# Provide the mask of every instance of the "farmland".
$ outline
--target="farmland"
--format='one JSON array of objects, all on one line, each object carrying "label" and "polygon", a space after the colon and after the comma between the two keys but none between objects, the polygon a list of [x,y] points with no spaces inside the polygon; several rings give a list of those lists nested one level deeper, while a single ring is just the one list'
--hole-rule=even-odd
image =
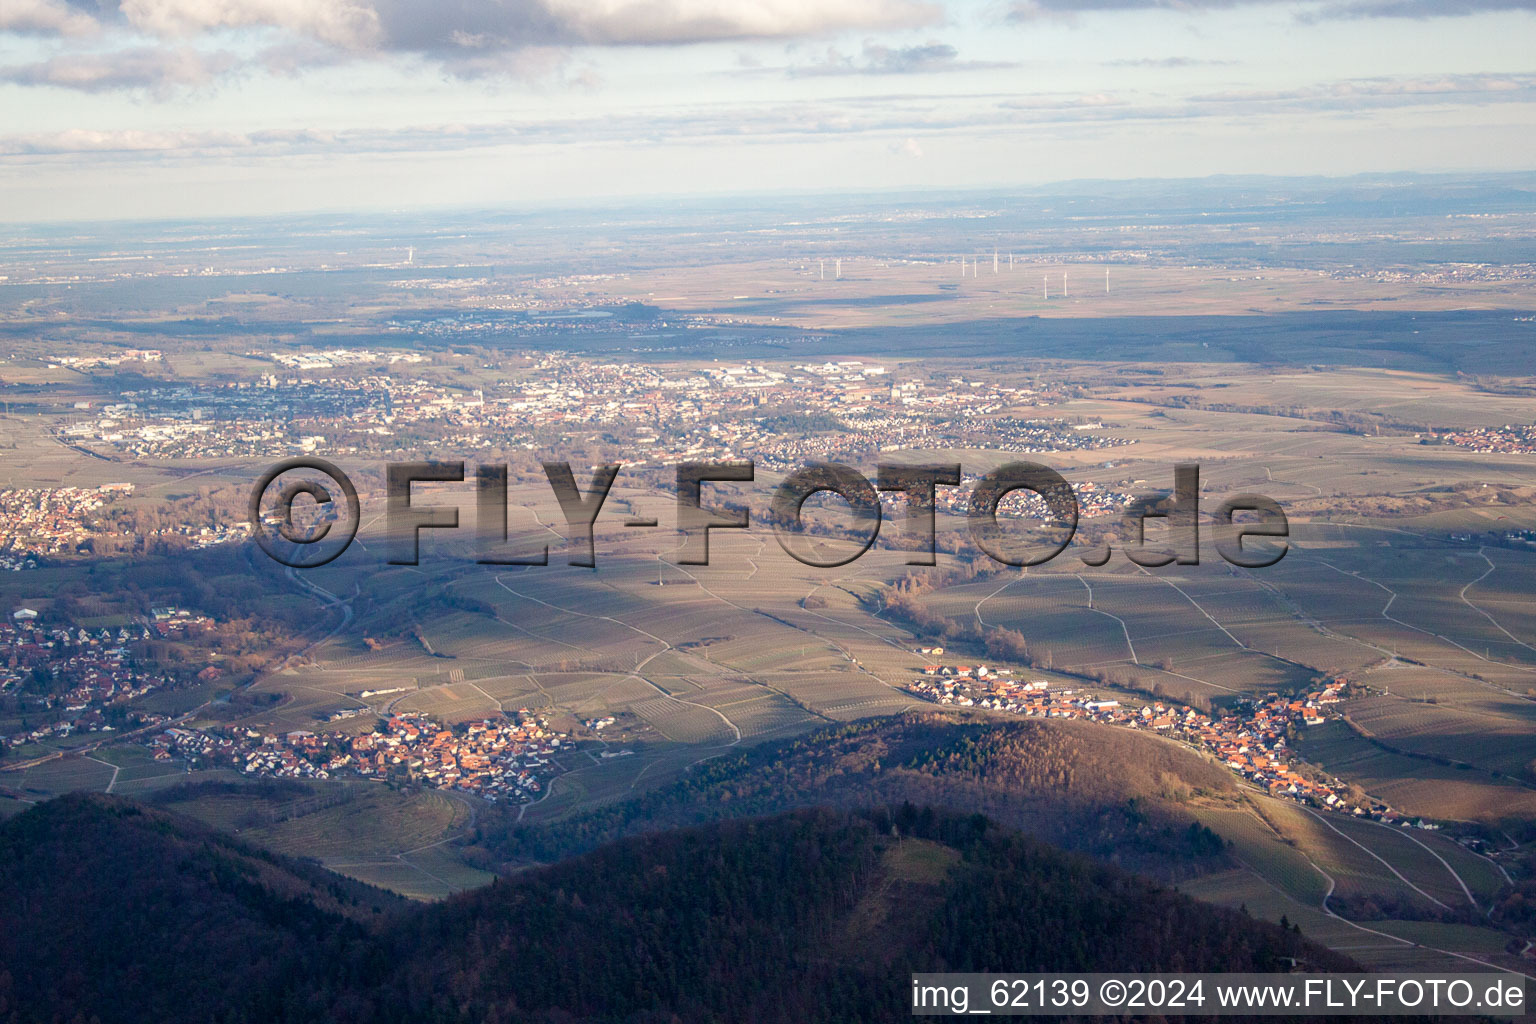
[{"label": "farmland", "polygon": [[[530,708],[568,727],[612,715],[616,726],[557,758],[561,775],[525,813],[534,822],[635,795],[733,747],[790,737],[828,723],[898,712],[913,705],[903,686],[925,663],[915,648],[936,638],[879,614],[885,590],[914,571],[883,546],[842,569],[813,569],[790,559],[762,529],[715,536],[710,566],[678,566],[668,546],[599,518],[597,572],[558,566],[504,570],[475,565],[465,539],[426,536],[419,567],[381,567],[375,559],[390,540],[380,519],[364,526],[357,553],[306,577],[348,610],[345,626],[258,680],[250,691],[277,699],[235,722],[267,733],[306,729],[338,712],[365,710],[337,727],[394,711],[424,712],[449,725]],[[1532,713],[1527,554],[1458,545],[1423,516],[1337,518],[1326,513],[1295,515],[1288,557],[1270,569],[1240,570],[1222,562],[1144,570],[1118,557],[1095,569],[1068,554],[1046,566],[965,577],[967,562],[942,553],[922,605],[957,628],[1006,629],[1024,637],[1034,672],[1065,681],[1088,679],[1116,694],[1219,705],[1238,696],[1303,690],[1325,675],[1347,678],[1358,694],[1336,719],[1300,737],[1303,756],[1409,815],[1491,822],[1536,812],[1528,739]],[[1437,948],[1500,956],[1489,928],[1414,921],[1473,901],[1485,908],[1503,884],[1497,866],[1449,841],[1319,816],[1255,796],[1249,808],[1209,808],[1200,819],[1236,845],[1244,872],[1208,882],[1211,898],[1235,898],[1258,914],[1278,909],[1351,947],[1363,936],[1384,964],[1405,963],[1402,939],[1440,938]],[[464,809],[437,797],[382,790],[246,832],[275,849],[312,855],[352,876],[428,899],[484,878],[454,851]],[[1277,441],[1273,424],[1253,424],[1254,451],[1244,452],[1230,414],[1190,412],[1157,429],[1156,459],[1181,460],[1206,450],[1191,435],[1219,434],[1220,460],[1206,473],[1214,488],[1262,487],[1299,503],[1356,482],[1314,473]],[[150,793],[189,777],[131,754],[132,747],[108,747],[96,757],[52,760],[13,777],[25,799],[81,787],[116,791]],[[1410,917],[1367,936],[1332,915],[1376,903]],[[193,800],[181,809],[229,826],[245,801],[238,796]],[[511,545],[559,538],[537,515],[513,515]],[[621,485],[609,499],[621,508],[666,511],[647,488]],[[536,509],[546,499],[533,487],[510,496],[512,509]],[[1337,444],[1332,436],[1284,422],[1298,442]],[[1382,451],[1369,474],[1403,474],[1398,456]],[[939,535],[963,537],[964,520],[941,513]]]},{"label": "farmland", "polygon": [[[649,256],[610,275],[582,240],[563,274],[528,239],[442,236],[432,268],[379,263],[335,272],[313,252],[269,276],[232,248],[216,273],[109,280],[68,252],[50,257],[74,285],[29,277],[0,289],[9,346],[0,355],[0,440],[15,487],[134,487],[33,570],[0,573],[0,603],[57,629],[117,630],[166,605],[221,607],[219,649],[137,643],[126,655],[191,677],[133,702],[159,728],[224,731],[255,750],[314,733],[355,738],[395,714],[461,735],[471,723],[529,712],[572,741],[549,755],[548,784],[507,806],[427,782],[405,759],[387,781],[365,781],[343,762],[301,782],[230,764],[212,769],[146,746],[154,731],[30,692],[47,681],[18,670],[0,716],[10,748],[0,770],[0,814],[76,789],[155,800],[267,846],[424,900],[485,883],[496,865],[470,841],[485,814],[540,828],[639,800],[750,749],[789,749],[813,731],[908,713],[924,671],[983,666],[1138,708],[1186,705],[1214,715],[1249,698],[1301,699],[1343,681],[1344,700],[1284,737],[1296,758],[1418,829],[1386,826],[1244,788],[1240,799],[1187,796],[1187,812],[1227,842],[1238,865],[1186,880],[1188,891],[1280,918],[1374,966],[1516,961],[1492,912],[1529,862],[1536,808],[1536,555],[1520,532],[1536,528],[1536,454],[1518,447],[1536,413],[1529,362],[1536,297],[1516,240],[1478,241],[1450,217],[1410,217],[1396,227],[1478,250],[1483,271],[1425,262],[1423,252],[1352,221],[1249,224],[1266,249],[1238,253],[1181,212],[1161,227],[1128,220],[1109,251],[1094,227],[1047,216],[1013,258],[977,262],[969,208],[930,220],[801,221],[704,249],[618,215],[602,228]],[[830,457],[875,480],[880,463],[959,463],[963,483],[937,489],[935,565],[911,564],[903,498],[888,493],[880,540],[847,564],[817,568],[790,557],[776,538],[770,497],[793,467]],[[331,459],[358,485],[358,539],[328,565],[287,571],[238,538],[262,446]],[[970,530],[969,495],[981,474],[1024,458],[1060,471],[1085,509],[1077,538],[1048,564],[1012,568],[982,554]],[[1175,464],[1199,463],[1200,562],[1136,565],[1120,508],[1172,485]],[[712,532],[708,565],[683,560],[675,463],[755,459],[753,480],[708,482],[703,504],[748,508],[750,527]],[[1217,555],[1212,517],[1222,500],[1244,493],[1273,497],[1290,522],[1283,560],[1245,569]],[[594,465],[622,465],[593,527],[594,567],[580,566],[543,462],[569,461],[584,492]],[[457,512],[458,529],[390,530],[384,463],[465,460],[464,480],[413,484],[412,506]],[[835,498],[807,502],[817,552],[851,549]],[[477,469],[507,467],[504,538],[476,489]],[[360,229],[354,251],[382,261],[394,243]],[[1329,237],[1328,257],[1312,267],[1295,231]],[[88,724],[28,739],[76,713]],[[1151,548],[1170,534],[1155,517],[1146,526]],[[1004,503],[1005,530],[1023,530],[1017,508]],[[509,559],[548,548],[547,565]],[[129,346],[162,358],[117,360]],[[393,556],[414,538],[417,564]],[[1083,557],[1108,538],[1108,562]],[[948,707],[958,721],[992,713]]]}]

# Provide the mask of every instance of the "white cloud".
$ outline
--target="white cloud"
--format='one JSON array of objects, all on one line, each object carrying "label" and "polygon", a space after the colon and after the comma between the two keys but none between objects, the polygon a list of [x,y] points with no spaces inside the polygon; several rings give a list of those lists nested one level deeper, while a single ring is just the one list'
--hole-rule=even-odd
[{"label": "white cloud", "polygon": [[1342,80],[1299,88],[1279,90],[1233,90],[1191,97],[1191,105],[1210,109],[1225,104],[1253,109],[1356,110],[1449,103],[1471,106],[1491,103],[1536,102],[1536,74],[1473,74]]},{"label": "white cloud", "polygon": [[896,75],[925,74],[977,70],[989,70],[1017,66],[1011,63],[997,62],[961,61],[956,47],[931,40],[922,44],[903,47],[893,47],[867,41],[859,58],[846,56],[834,48],[829,48],[824,57],[818,60],[785,69],[793,76],[860,75]]},{"label": "white cloud", "polygon": [[513,146],[558,146],[576,143],[642,147],[671,142],[729,142],[732,146],[834,136],[874,138],[898,155],[916,158],[925,153],[917,138],[933,140],[964,133],[1069,132],[1115,124],[1149,124],[1295,116],[1313,122],[1320,113],[1352,117],[1409,108],[1441,108],[1536,102],[1536,75],[1471,75],[1346,80],[1287,90],[1218,92],[1174,101],[1139,103],[1109,94],[990,94],[957,96],[942,104],[925,95],[901,97],[830,97],[822,101],[753,106],[723,104],[673,108],[664,113],[640,110],[596,116],[473,123],[429,124],[398,129],[278,130],[239,132],[189,132],[73,131],[0,136],[0,161],[13,164],[79,160],[89,153],[116,162],[139,160],[176,161],[235,155],[248,159],[367,154],[439,153]]},{"label": "white cloud", "polygon": [[[503,0],[99,0],[94,17],[60,0],[5,0],[0,5],[0,31],[66,37],[101,30],[141,47],[144,36],[191,45],[220,32],[255,29],[276,33],[261,64],[272,69],[292,71],[348,59],[402,55],[427,58],[458,77],[560,77],[573,47],[627,47],[684,45],[709,42],[813,39],[851,30],[890,30],[932,25],[944,20],[944,9],[938,0]],[[11,81],[91,89],[105,88],[118,77],[131,89],[148,74],[113,75],[107,65],[127,66],[146,60],[144,50],[130,47],[113,56],[60,58],[57,65],[12,69]],[[182,68],[163,77],[168,83],[196,79],[187,59]],[[592,76],[585,72],[570,80],[588,82]]]},{"label": "white cloud", "polygon": [[943,11],[939,4],[914,0],[758,0],[749,3],[742,0],[546,0],[550,14],[583,42],[609,45],[664,44],[691,42],[812,38],[846,30],[910,28],[933,24],[942,19]]},{"label": "white cloud", "polygon": [[0,82],[27,85],[50,85],[90,92],[143,89],[161,96],[174,88],[206,85],[242,63],[236,56],[223,51],[207,53],[184,47],[175,49],[137,48],[103,53],[63,54],[35,63],[0,68]]},{"label": "white cloud", "polygon": [[140,32],[163,37],[187,37],[218,29],[262,26],[279,28],[333,45],[350,48],[364,48],[377,42],[380,35],[378,14],[371,6],[351,0],[123,0],[119,9],[124,21]]},{"label": "white cloud", "polygon": [[160,154],[208,150],[216,145],[220,148],[249,144],[241,135],[166,131],[69,129],[57,132],[14,135],[0,138],[0,155],[11,157],[26,156],[69,156],[77,154]]},{"label": "white cloud", "polygon": [[97,19],[58,0],[6,0],[0,7],[0,32],[49,35],[72,37],[94,34],[100,28]]},{"label": "white cloud", "polygon": [[1313,0],[1309,3],[1296,0],[1015,0],[1007,15],[1013,20],[1024,21],[1053,16],[1065,16],[1103,12],[1157,10],[1192,12],[1227,9],[1244,6],[1287,4],[1299,7],[1298,17],[1306,21],[1357,18],[1429,18],[1463,16],[1489,12],[1514,11],[1536,11],[1536,0]]}]

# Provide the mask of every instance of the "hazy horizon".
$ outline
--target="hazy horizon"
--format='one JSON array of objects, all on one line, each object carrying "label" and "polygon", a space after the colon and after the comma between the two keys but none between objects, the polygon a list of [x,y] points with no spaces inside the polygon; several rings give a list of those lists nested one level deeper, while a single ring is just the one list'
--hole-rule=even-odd
[{"label": "hazy horizon", "polygon": [[884,205],[892,203],[929,204],[951,202],[1039,199],[1057,197],[1138,201],[1147,213],[1159,212],[1159,203],[1146,203],[1145,190],[1156,188],[1194,200],[1202,192],[1256,187],[1325,188],[1433,188],[1439,186],[1487,186],[1536,187],[1536,170],[1424,171],[1406,169],[1355,172],[1348,174],[1217,174],[1183,177],[1074,178],[1026,183],[990,183],[959,187],[829,187],[821,189],[779,189],[630,193],[484,202],[423,204],[412,206],[327,206],[238,213],[184,213],[179,215],[137,216],[128,211],[118,216],[41,217],[17,216],[0,223],[16,229],[76,228],[95,225],[122,229],[134,225],[163,225],[369,217],[406,219],[431,216],[516,215],[646,212],[679,215],[702,212],[708,207],[736,202],[782,207],[832,199]]},{"label": "hazy horizon", "polygon": [[67,0],[18,0],[0,14],[0,93],[9,115],[0,140],[0,222],[484,206],[597,198],[802,190],[1002,188],[1084,179],[1179,178],[1258,173],[1341,176],[1416,168],[1418,173],[1521,171],[1536,166],[1536,76],[1529,54],[1534,5],[1526,0],[1478,0],[1449,7],[1415,0],[1229,0],[1175,4],[1154,0],[1037,0],[1015,3],[860,0],[824,6],[784,0],[737,5],[697,0],[577,4],[564,0],[417,7],[388,0],[335,0],[291,6],[251,0],[133,0],[92,6]]}]

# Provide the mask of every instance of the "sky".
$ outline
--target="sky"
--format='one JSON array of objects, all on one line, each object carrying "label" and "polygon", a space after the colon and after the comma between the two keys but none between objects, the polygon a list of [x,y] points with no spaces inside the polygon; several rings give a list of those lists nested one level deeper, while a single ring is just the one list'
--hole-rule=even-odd
[{"label": "sky", "polygon": [[823,190],[1005,187],[1083,178],[1200,177],[1216,174],[1347,175],[1368,172],[1502,171],[1536,169],[1536,0],[525,0],[0,0],[0,222],[511,206],[631,197]]}]

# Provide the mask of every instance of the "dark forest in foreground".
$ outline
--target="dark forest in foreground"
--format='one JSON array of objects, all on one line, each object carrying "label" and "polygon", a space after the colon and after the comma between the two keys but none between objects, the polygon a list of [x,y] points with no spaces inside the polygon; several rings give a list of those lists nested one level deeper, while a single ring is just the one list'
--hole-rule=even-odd
[{"label": "dark forest in foreground", "polygon": [[1351,962],[1286,929],[1202,904],[1150,882],[1002,829],[979,815],[955,816],[912,806],[856,812],[816,809],[625,839],[552,866],[526,871],[435,906],[412,906],[304,863],[268,854],[175,815],[107,796],[67,796],[39,806],[0,826],[0,1021],[710,1021],[896,1020],[906,1018],[906,977],[915,970],[1284,970],[1295,960],[1314,970],[1352,969]]}]

